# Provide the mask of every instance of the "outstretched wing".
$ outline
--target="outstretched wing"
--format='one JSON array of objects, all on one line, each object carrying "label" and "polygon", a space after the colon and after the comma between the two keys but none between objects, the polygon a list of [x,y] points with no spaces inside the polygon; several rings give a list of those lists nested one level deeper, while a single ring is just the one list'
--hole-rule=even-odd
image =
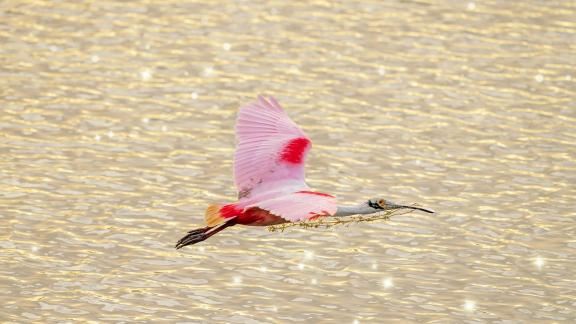
[{"label": "outstretched wing", "polygon": [[273,190],[292,188],[304,190],[308,188],[304,180],[304,165],[307,153],[311,146],[311,141],[299,127],[291,120],[283,109],[273,97],[266,98],[259,96],[257,101],[241,108],[236,123],[237,146],[234,163],[235,182],[239,193],[239,199],[247,198],[255,194]]},{"label": "outstretched wing", "polygon": [[299,191],[276,198],[256,203],[245,208],[258,207],[287,220],[293,222],[313,219],[324,216],[330,216],[335,214],[337,210],[337,205],[336,198],[327,194],[309,191]]}]

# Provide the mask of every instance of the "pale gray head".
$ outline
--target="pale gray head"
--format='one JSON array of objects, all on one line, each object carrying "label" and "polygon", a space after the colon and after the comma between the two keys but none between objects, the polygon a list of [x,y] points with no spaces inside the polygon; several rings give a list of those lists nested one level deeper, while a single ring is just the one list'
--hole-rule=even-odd
[{"label": "pale gray head", "polygon": [[352,206],[338,206],[336,213],[332,216],[340,217],[344,216],[373,214],[378,213],[383,211],[406,208],[407,209],[411,209],[423,211],[429,213],[435,213],[432,210],[420,207],[413,206],[401,205],[386,200],[381,198],[373,198],[358,205]]},{"label": "pale gray head", "polygon": [[423,211],[429,213],[434,213],[433,210],[415,206],[400,205],[385,199],[379,198],[374,198],[367,201],[366,203],[369,208],[373,209],[375,213],[382,211],[396,209],[402,209],[402,208],[418,210]]}]

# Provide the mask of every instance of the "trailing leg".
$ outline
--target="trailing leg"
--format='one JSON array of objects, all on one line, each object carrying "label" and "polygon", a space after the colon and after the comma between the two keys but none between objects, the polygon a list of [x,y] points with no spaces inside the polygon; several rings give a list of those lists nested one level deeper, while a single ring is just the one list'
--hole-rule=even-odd
[{"label": "trailing leg", "polygon": [[236,224],[235,218],[231,218],[226,222],[214,227],[206,227],[198,229],[193,230],[179,240],[176,244],[175,248],[179,249],[185,246],[195,244],[205,240],[228,227],[232,226]]}]

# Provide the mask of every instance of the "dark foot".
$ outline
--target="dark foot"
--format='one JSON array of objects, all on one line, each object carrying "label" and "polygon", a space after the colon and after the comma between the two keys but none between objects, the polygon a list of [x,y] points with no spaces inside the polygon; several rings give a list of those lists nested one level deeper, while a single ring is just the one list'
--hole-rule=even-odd
[{"label": "dark foot", "polygon": [[179,249],[185,246],[198,243],[205,240],[206,239],[211,236],[204,233],[208,230],[200,231],[204,229],[197,229],[199,230],[195,230],[191,231],[177,242],[175,248]]},{"label": "dark foot", "polygon": [[179,249],[185,246],[195,244],[205,240],[208,238],[230,226],[233,226],[237,223],[234,216],[225,222],[215,227],[206,227],[189,231],[187,235],[186,235],[177,242],[175,248]]}]

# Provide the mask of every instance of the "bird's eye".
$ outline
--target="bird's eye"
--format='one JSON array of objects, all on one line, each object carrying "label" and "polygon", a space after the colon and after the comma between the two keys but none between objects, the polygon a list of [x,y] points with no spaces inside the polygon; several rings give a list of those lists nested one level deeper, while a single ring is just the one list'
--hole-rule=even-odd
[{"label": "bird's eye", "polygon": [[381,200],[377,200],[379,201],[377,202],[380,207],[384,208],[386,205],[386,201],[383,199],[379,199]]}]

